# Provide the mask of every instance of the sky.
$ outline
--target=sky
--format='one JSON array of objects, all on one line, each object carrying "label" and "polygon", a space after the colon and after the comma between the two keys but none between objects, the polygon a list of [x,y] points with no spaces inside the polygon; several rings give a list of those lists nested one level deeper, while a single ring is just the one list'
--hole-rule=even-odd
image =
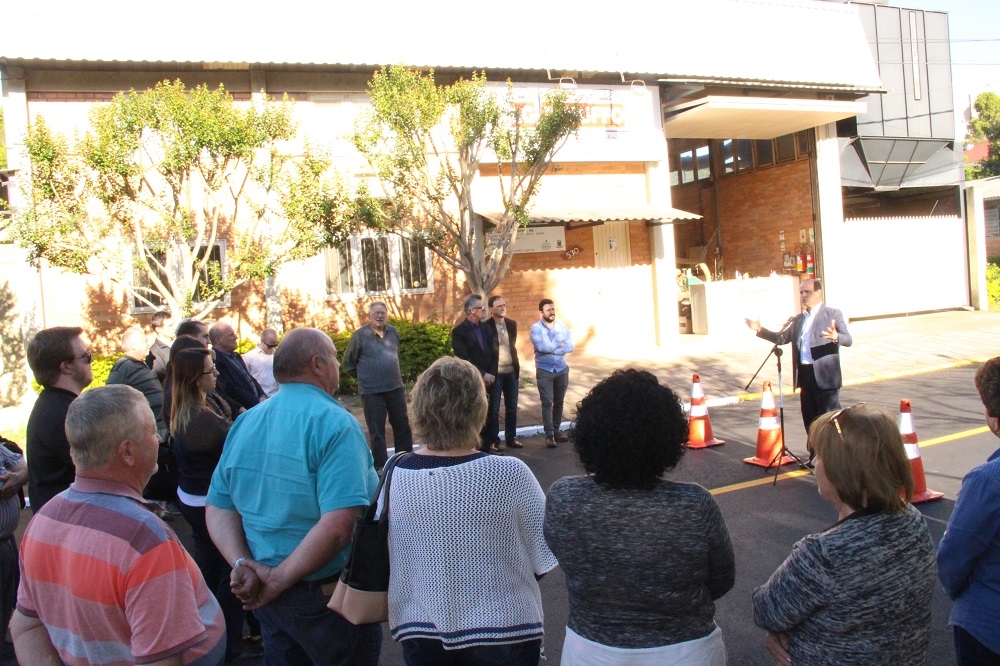
[{"label": "sky", "polygon": [[990,90],[1000,95],[1000,0],[897,0],[888,4],[902,7],[947,12],[949,16],[949,27],[952,44],[951,53],[953,72],[953,84],[956,100],[956,115],[960,116],[968,106],[970,97],[973,101],[978,93]]}]

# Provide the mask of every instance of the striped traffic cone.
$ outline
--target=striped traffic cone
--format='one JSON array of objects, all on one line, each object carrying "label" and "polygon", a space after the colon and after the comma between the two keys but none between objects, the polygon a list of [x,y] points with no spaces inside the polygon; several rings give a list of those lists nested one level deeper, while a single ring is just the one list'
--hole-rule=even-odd
[{"label": "striped traffic cone", "polygon": [[783,440],[774,399],[769,382],[764,381],[755,456],[750,458],[745,458],[743,462],[765,467],[786,465],[795,461],[793,457],[786,455],[779,455],[783,448]]},{"label": "striped traffic cone", "polygon": [[914,424],[912,416],[910,400],[902,399],[900,405],[900,411],[898,423],[908,458],[910,462],[914,481],[914,490],[911,503],[921,503],[941,498],[945,494],[927,489],[925,473]]},{"label": "striped traffic cone", "polygon": [[704,395],[698,374],[693,374],[689,417],[689,438],[686,444],[687,448],[698,449],[724,444],[725,442],[714,438],[713,432]]}]

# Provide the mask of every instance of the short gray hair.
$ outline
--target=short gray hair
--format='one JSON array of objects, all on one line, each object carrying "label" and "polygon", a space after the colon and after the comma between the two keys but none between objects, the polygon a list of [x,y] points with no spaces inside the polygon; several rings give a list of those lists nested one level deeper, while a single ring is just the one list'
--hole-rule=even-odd
[{"label": "short gray hair", "polygon": [[369,313],[375,306],[382,306],[388,313],[388,306],[384,301],[380,300],[376,300],[369,304],[368,309]]},{"label": "short gray hair", "polygon": [[486,419],[488,404],[485,384],[478,370],[469,361],[447,356],[438,359],[419,376],[410,397],[410,404],[414,431],[430,450],[450,450],[475,446],[479,441],[479,433]]},{"label": "short gray hair", "polygon": [[334,358],[336,351],[334,344],[328,335],[317,329],[304,327],[294,329],[285,335],[274,355],[273,366],[273,373],[276,381],[283,383],[291,382],[303,376],[308,370],[309,364],[314,357],[330,358],[332,348]]},{"label": "short gray hair", "polygon": [[65,421],[65,429],[73,462],[78,468],[85,469],[95,468],[107,464],[120,442],[126,439],[138,439],[141,435],[138,419],[141,410],[149,411],[149,405],[141,392],[129,386],[116,384],[99,387],[83,393],[70,404]]},{"label": "short gray hair", "polygon": [[465,299],[463,305],[463,310],[465,314],[469,314],[472,308],[477,301],[482,302],[484,298],[478,294],[473,293],[468,295]]},{"label": "short gray hair", "polygon": [[148,345],[146,335],[140,326],[132,326],[125,331],[122,337],[122,347],[125,352],[142,349],[148,349]]}]

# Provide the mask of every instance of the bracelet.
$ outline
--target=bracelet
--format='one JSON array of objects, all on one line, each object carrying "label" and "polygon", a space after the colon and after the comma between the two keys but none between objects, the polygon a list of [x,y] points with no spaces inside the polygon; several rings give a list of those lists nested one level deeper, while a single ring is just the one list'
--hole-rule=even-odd
[{"label": "bracelet", "polygon": [[240,557],[235,560],[232,568],[235,569],[241,566],[245,562],[249,561],[253,558],[247,557]]}]

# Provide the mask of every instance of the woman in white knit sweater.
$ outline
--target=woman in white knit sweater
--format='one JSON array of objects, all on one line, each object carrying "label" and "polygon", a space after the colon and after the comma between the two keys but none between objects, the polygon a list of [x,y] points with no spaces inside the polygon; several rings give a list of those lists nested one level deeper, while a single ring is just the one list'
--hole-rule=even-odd
[{"label": "woman in white knit sweater", "polygon": [[518,459],[478,453],[479,434],[487,414],[486,388],[478,371],[470,363],[450,356],[436,362],[419,377],[411,396],[411,412],[415,433],[425,447],[399,460],[393,473],[390,497],[389,536],[391,578],[389,588],[389,623],[393,638],[401,643],[407,666],[484,664],[538,665],[543,630],[541,596],[536,580],[558,564],[542,538],[545,503],[544,493],[528,467]]}]

